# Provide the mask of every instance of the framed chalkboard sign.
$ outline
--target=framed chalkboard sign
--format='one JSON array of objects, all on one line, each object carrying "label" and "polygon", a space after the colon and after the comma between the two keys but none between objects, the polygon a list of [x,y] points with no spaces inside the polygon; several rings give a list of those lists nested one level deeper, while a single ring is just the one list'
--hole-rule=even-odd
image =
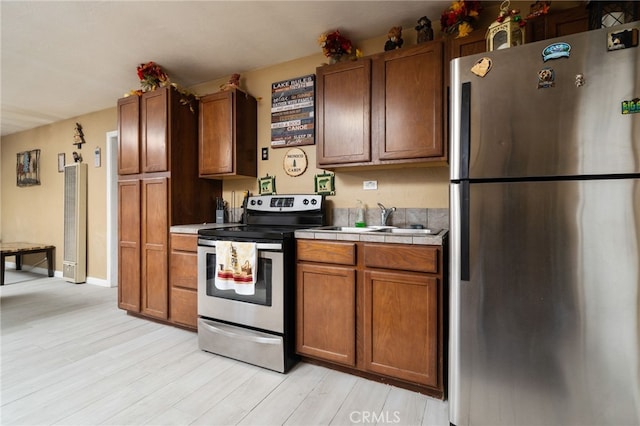
[{"label": "framed chalkboard sign", "polygon": [[315,141],[315,75],[312,74],[287,80],[272,83],[271,108],[271,148],[279,148],[302,145],[313,145]]}]

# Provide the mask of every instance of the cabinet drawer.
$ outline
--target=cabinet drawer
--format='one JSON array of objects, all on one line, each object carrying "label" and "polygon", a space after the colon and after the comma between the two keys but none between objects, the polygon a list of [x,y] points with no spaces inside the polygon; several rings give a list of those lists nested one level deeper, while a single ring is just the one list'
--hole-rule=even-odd
[{"label": "cabinet drawer", "polygon": [[355,243],[345,242],[333,242],[310,240],[297,240],[297,260],[346,265],[356,265],[356,247]]},{"label": "cabinet drawer", "polygon": [[394,244],[377,244],[375,245],[365,245],[364,250],[364,263],[366,268],[379,268],[431,273],[439,273],[439,249],[436,247],[411,245],[413,246],[405,246]]},{"label": "cabinet drawer", "polygon": [[197,252],[197,235],[174,233],[172,233],[170,237],[171,241],[171,250],[188,251]]},{"label": "cabinet drawer", "polygon": [[195,290],[197,289],[197,253],[181,252],[172,251],[170,258],[170,278],[169,280],[171,287],[182,287]]},{"label": "cabinet drawer", "polygon": [[197,292],[193,290],[177,288],[171,288],[170,313],[170,321],[195,328],[197,327]]}]

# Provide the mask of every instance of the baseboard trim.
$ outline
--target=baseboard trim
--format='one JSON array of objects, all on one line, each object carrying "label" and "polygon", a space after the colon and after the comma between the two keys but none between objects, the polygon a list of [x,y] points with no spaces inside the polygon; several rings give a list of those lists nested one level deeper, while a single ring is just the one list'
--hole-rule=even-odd
[{"label": "baseboard trim", "polygon": [[[86,280],[87,284],[95,285],[103,287],[117,287],[117,285],[111,285],[106,279],[102,279],[88,276]],[[37,266],[33,267],[29,265],[23,265],[24,270],[30,272],[43,275],[46,277],[48,276],[48,269]],[[5,269],[12,269],[15,271],[16,264],[13,262],[5,261]],[[63,279],[62,271],[54,270],[54,277]],[[25,267],[29,269],[24,269]]]}]

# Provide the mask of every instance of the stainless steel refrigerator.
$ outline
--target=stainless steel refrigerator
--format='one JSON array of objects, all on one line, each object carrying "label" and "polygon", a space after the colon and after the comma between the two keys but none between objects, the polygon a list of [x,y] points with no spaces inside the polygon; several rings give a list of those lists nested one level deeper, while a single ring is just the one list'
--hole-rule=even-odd
[{"label": "stainless steel refrigerator", "polygon": [[633,46],[640,22],[613,27],[452,60],[450,187],[451,234],[449,360],[449,389],[450,423],[457,425],[639,425],[640,421],[640,101],[640,47]]}]

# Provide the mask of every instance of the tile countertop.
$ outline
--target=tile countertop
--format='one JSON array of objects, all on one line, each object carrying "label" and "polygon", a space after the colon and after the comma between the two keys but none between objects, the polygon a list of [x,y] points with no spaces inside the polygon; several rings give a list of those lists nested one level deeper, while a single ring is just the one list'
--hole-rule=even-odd
[{"label": "tile countertop", "polygon": [[207,229],[220,228],[231,227],[239,225],[239,223],[226,223],[222,224],[214,223],[200,223],[202,224],[197,224],[175,225],[170,227],[170,233],[176,233],[197,234],[200,229]]},{"label": "tile countertop", "polygon": [[412,244],[427,245],[443,245],[447,238],[448,230],[443,228],[438,234],[397,234],[395,235],[383,232],[374,231],[368,232],[352,232],[323,230],[305,229],[294,232],[297,239],[313,239],[343,241],[354,241],[380,243]]}]

